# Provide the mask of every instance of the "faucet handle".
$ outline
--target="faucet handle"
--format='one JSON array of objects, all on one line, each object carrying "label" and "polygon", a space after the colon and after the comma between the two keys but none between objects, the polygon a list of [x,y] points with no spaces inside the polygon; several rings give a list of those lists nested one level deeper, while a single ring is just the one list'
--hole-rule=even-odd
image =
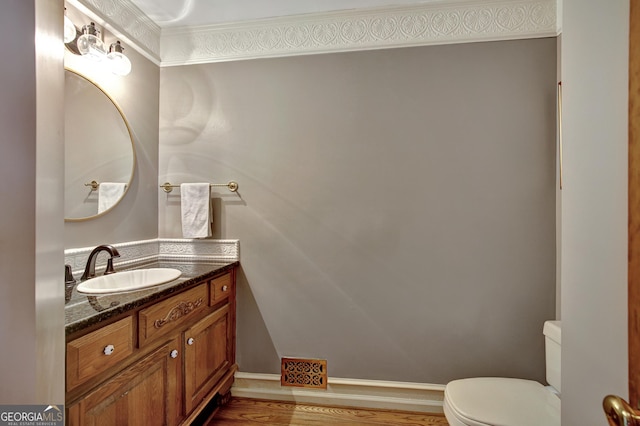
[{"label": "faucet handle", "polygon": [[76,282],[75,278],[73,277],[71,265],[67,264],[65,264],[65,284],[72,284]]},{"label": "faucet handle", "polygon": [[65,264],[65,303],[68,302],[71,298],[72,293],[74,286],[76,282],[75,278],[73,277],[71,265],[67,264]]}]

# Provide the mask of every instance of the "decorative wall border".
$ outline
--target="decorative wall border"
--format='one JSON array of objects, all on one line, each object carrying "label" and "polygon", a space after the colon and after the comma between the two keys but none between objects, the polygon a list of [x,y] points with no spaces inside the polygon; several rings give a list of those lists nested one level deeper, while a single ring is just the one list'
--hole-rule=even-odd
[{"label": "decorative wall border", "polygon": [[193,27],[167,28],[163,30],[129,0],[66,0],[125,41],[153,62],[162,66],[174,66],[251,59],[426,45],[461,43],[556,36],[560,33],[560,0],[437,0],[410,6],[375,8],[310,14],[226,24]]},{"label": "decorative wall border", "polygon": [[[159,260],[174,261],[211,261],[230,262],[239,260],[239,240],[156,239],[113,244],[120,254],[119,258],[114,259],[114,266],[121,268],[130,267],[135,265]],[[65,250],[65,264],[71,265],[74,275],[80,275],[85,267],[89,254],[96,247],[84,247]],[[106,256],[101,256],[96,263],[96,270],[101,271],[106,265]]]},{"label": "decorative wall border", "polygon": [[429,413],[443,413],[443,405],[445,385],[356,379],[328,378],[327,390],[289,387],[280,387],[280,375],[268,374],[235,372],[235,380],[230,392],[233,396],[251,398],[335,406],[407,411]]},{"label": "decorative wall border", "polygon": [[159,249],[158,255],[161,259],[168,260],[208,260],[231,261],[239,260],[239,240],[219,240],[197,239],[158,239]]},{"label": "decorative wall border", "polygon": [[242,23],[170,29],[163,30],[161,36],[161,66],[172,66],[249,59],[413,46],[556,36],[560,32],[557,23],[557,0],[524,0],[464,1],[451,0],[423,3],[411,6],[364,9],[260,20]]}]

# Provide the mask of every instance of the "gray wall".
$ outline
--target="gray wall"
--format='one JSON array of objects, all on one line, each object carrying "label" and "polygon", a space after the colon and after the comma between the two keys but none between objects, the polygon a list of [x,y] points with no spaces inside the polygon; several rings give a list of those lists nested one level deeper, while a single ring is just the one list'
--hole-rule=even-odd
[{"label": "gray wall", "polygon": [[[125,44],[125,53],[132,61],[132,71],[127,77],[115,76],[98,67],[83,67],[84,60],[65,51],[65,66],[75,70],[92,80],[106,91],[121,108],[132,130],[137,158],[136,168],[130,188],[119,204],[106,214],[100,217],[81,222],[66,222],[64,230],[65,248],[85,247],[108,243],[114,243],[157,238],[158,142],[159,67]],[[67,5],[68,12],[78,27],[90,21],[84,17],[71,6]],[[113,35],[105,30],[104,35],[105,43],[115,40]]]},{"label": "gray wall", "polygon": [[563,0],[562,76],[564,91],[563,115],[565,185],[562,192],[562,308],[563,330],[562,365],[562,426],[571,426],[605,424],[601,400],[610,393],[628,399],[628,317],[627,313],[628,227],[628,77],[629,1],[592,0],[587,3],[581,0]]},{"label": "gray wall", "polygon": [[[242,271],[239,275],[238,324],[238,361],[242,372],[279,373],[279,356],[326,357],[330,376],[438,383],[474,375],[502,375],[544,380],[543,321],[555,317],[555,121],[556,39],[543,39],[411,48],[165,68],[160,71],[160,181],[240,182],[238,195],[215,189],[216,238],[240,238]],[[179,194],[159,194],[159,237],[180,237]]]},{"label": "gray wall", "polygon": [[[10,0],[0,4],[0,53],[11,58],[0,67],[0,128],[2,132],[0,147],[0,196],[2,200],[0,207],[0,340],[4,342],[0,367],[0,404],[60,404],[64,402],[64,329],[62,264],[63,260],[62,227],[63,196],[63,122],[59,106],[63,100],[62,41],[62,1]],[[37,42],[34,50],[34,34]]]}]

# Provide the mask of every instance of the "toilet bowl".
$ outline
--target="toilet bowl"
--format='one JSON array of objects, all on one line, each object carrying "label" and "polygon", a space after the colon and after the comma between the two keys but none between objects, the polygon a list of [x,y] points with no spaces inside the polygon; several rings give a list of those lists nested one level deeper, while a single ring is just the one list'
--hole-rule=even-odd
[{"label": "toilet bowl", "polygon": [[544,326],[547,380],[549,387],[534,381],[521,379],[490,377],[483,377],[454,380],[446,385],[444,400],[444,414],[450,426],[560,426],[560,361],[561,325],[559,321],[547,321]]}]

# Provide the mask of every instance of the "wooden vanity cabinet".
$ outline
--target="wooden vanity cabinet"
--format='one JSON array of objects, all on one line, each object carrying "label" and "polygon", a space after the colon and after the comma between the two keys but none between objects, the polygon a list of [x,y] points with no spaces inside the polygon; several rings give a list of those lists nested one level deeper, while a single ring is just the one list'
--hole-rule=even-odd
[{"label": "wooden vanity cabinet", "polygon": [[[67,342],[67,424],[71,426],[100,424],[111,425],[174,425],[190,424],[204,408],[227,400],[237,367],[235,363],[235,270],[198,284],[182,292],[142,307],[122,318]],[[119,343],[107,357],[104,353],[114,336]],[[132,349],[126,345],[130,337],[136,342]],[[109,356],[116,354],[119,356],[116,366]],[[122,355],[122,349],[128,350],[128,354]]]}]

